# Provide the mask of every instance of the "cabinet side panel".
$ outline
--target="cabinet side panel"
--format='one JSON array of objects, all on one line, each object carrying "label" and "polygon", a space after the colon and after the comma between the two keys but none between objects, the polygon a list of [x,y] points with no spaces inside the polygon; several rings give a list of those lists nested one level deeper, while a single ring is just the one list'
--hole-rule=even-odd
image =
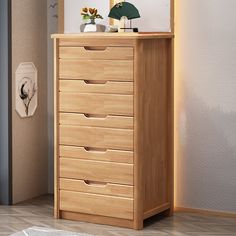
[{"label": "cabinet side panel", "polygon": [[168,65],[167,86],[168,96],[167,94],[168,101],[167,105],[168,111],[168,119],[167,130],[168,134],[167,147],[167,166],[168,178],[167,182],[168,186],[167,185],[168,191],[168,200],[170,204],[170,208],[168,212],[167,210],[167,215],[171,216],[172,214],[173,216],[174,204],[174,39],[170,39],[172,40],[168,40],[167,48],[168,52],[168,56],[167,61]]},{"label": "cabinet side panel", "polygon": [[168,147],[168,124],[169,126],[168,117],[169,101],[168,101],[170,94],[169,89],[169,85],[171,65],[169,65],[169,39],[155,39],[151,40],[144,40],[141,42],[142,46],[138,56],[139,74],[136,81],[137,91],[135,99],[137,103],[135,112],[137,128],[136,136],[136,155],[138,155],[138,159],[142,159],[142,181],[139,181],[139,184],[143,184],[143,208],[144,218],[147,218],[155,214],[168,209],[170,205],[168,193],[169,181],[168,174],[169,176],[168,169],[169,162],[168,149],[173,147]]}]

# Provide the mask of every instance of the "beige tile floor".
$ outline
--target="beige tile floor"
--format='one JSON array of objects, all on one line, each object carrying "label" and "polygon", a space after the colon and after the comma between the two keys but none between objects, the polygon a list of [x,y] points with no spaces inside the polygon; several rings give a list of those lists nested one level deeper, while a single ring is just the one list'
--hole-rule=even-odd
[{"label": "beige tile floor", "polygon": [[5,206],[0,206],[0,236],[5,235],[9,235],[18,231],[34,226],[52,228],[89,234],[101,236],[168,236],[166,235],[175,236],[236,236],[236,219],[228,218],[210,217],[187,213],[177,213],[172,217],[169,218],[155,217],[145,222],[145,227],[143,231],[135,231],[121,228],[78,222],[53,219],[53,200],[52,196],[45,196],[18,205],[9,207]]}]

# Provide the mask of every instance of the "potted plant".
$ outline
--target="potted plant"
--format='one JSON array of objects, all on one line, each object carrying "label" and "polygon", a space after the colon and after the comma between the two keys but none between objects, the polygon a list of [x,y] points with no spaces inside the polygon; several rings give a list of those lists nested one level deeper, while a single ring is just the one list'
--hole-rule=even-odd
[{"label": "potted plant", "polygon": [[105,25],[100,24],[96,24],[96,19],[103,19],[103,17],[99,14],[97,9],[95,8],[90,8],[84,7],[86,8],[82,8],[81,13],[83,20],[87,23],[82,24],[80,28],[81,30],[81,32],[105,32],[106,27],[105,26]]}]

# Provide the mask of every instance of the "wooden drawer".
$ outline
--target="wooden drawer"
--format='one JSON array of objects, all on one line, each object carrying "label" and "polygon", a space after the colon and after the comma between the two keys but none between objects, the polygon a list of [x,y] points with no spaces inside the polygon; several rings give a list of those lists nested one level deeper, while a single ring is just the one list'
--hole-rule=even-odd
[{"label": "wooden drawer", "polygon": [[78,192],[81,192],[99,194],[106,195],[124,197],[129,198],[133,198],[133,186],[123,185],[99,182],[91,181],[80,180],[68,179],[60,178],[60,189],[63,190]]},{"label": "wooden drawer", "polygon": [[133,117],[113,116],[107,115],[109,116],[84,114],[74,113],[60,113],[59,116],[59,123],[63,125],[77,125],[82,126],[99,127],[112,128],[129,129],[133,129]]},{"label": "wooden drawer", "polygon": [[76,159],[60,158],[60,177],[62,178],[77,179],[91,181],[95,181],[109,183],[125,184],[129,185],[133,185],[133,164],[125,164],[110,162],[91,161]]},{"label": "wooden drawer", "polygon": [[132,95],[133,93],[133,82],[123,82],[105,81],[101,81],[103,82],[92,80],[88,81],[82,80],[60,80],[59,83],[59,90],[62,92],[66,92],[87,93],[92,93],[113,94],[119,94]]},{"label": "wooden drawer", "polygon": [[95,114],[110,115],[114,115],[133,116],[133,95],[120,95],[98,94],[90,94],[84,93],[80,94],[74,93],[68,93],[60,92],[59,95],[60,104],[59,105],[59,110],[62,112],[77,112],[87,114]]},{"label": "wooden drawer", "polygon": [[59,50],[59,54],[60,58],[65,59],[81,59],[98,60],[96,59],[103,60],[133,60],[134,53],[132,47],[108,47],[104,46],[100,47],[84,46],[86,47],[60,47]]},{"label": "wooden drawer", "polygon": [[114,81],[133,81],[133,61],[115,60],[117,61],[111,60],[87,60],[59,59],[59,78],[64,79],[68,79],[91,80]]},{"label": "wooden drawer", "polygon": [[134,160],[133,156],[133,152],[129,151],[112,150],[108,150],[93,148],[89,148],[70,146],[60,146],[59,149],[59,156],[65,158],[72,158],[89,160],[100,161],[113,162],[122,163],[133,164],[133,160]]},{"label": "wooden drawer", "polygon": [[59,129],[60,135],[59,144],[64,145],[70,145],[84,147],[102,148],[107,149],[124,150],[129,151],[133,151],[133,130],[121,129],[114,129],[91,127],[69,126],[60,125]]},{"label": "wooden drawer", "polygon": [[60,193],[60,210],[72,212],[84,213],[94,215],[98,215],[118,218],[125,219],[133,219],[133,209],[134,211],[133,203],[133,199],[127,198],[109,196],[93,194],[86,193],[82,193],[62,190]]}]

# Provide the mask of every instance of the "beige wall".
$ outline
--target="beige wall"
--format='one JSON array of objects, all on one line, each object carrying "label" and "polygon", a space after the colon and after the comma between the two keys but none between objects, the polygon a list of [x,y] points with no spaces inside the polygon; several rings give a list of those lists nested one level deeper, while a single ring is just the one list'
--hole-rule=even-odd
[{"label": "beige wall", "polygon": [[[12,0],[12,7],[13,41],[13,109],[13,117],[12,119],[13,131],[13,202],[15,203],[47,193],[47,174],[48,158],[47,147],[48,143],[47,130],[47,0]],[[15,111],[15,71],[20,62],[30,62],[30,61],[34,62],[38,70],[38,107],[35,114],[32,118],[25,119],[21,119]]]},{"label": "beige wall", "polygon": [[48,94],[48,99],[47,103],[48,107],[48,192],[53,194],[54,186],[54,133],[54,107],[53,103],[54,87],[54,74],[53,45],[53,41],[51,38],[51,34],[57,33],[58,29],[58,19],[55,17],[58,13],[58,6],[53,7],[49,7],[50,5],[54,6],[55,3],[59,1],[56,0],[47,0],[48,4],[47,23],[47,30],[48,46],[47,50],[48,62],[48,84],[47,88]]},{"label": "beige wall", "polygon": [[236,19],[235,15],[236,1],[232,0],[223,1],[221,0],[182,0],[176,2],[176,59],[175,57],[176,114],[176,205],[182,207],[198,208],[222,211],[236,212],[236,91]]}]

